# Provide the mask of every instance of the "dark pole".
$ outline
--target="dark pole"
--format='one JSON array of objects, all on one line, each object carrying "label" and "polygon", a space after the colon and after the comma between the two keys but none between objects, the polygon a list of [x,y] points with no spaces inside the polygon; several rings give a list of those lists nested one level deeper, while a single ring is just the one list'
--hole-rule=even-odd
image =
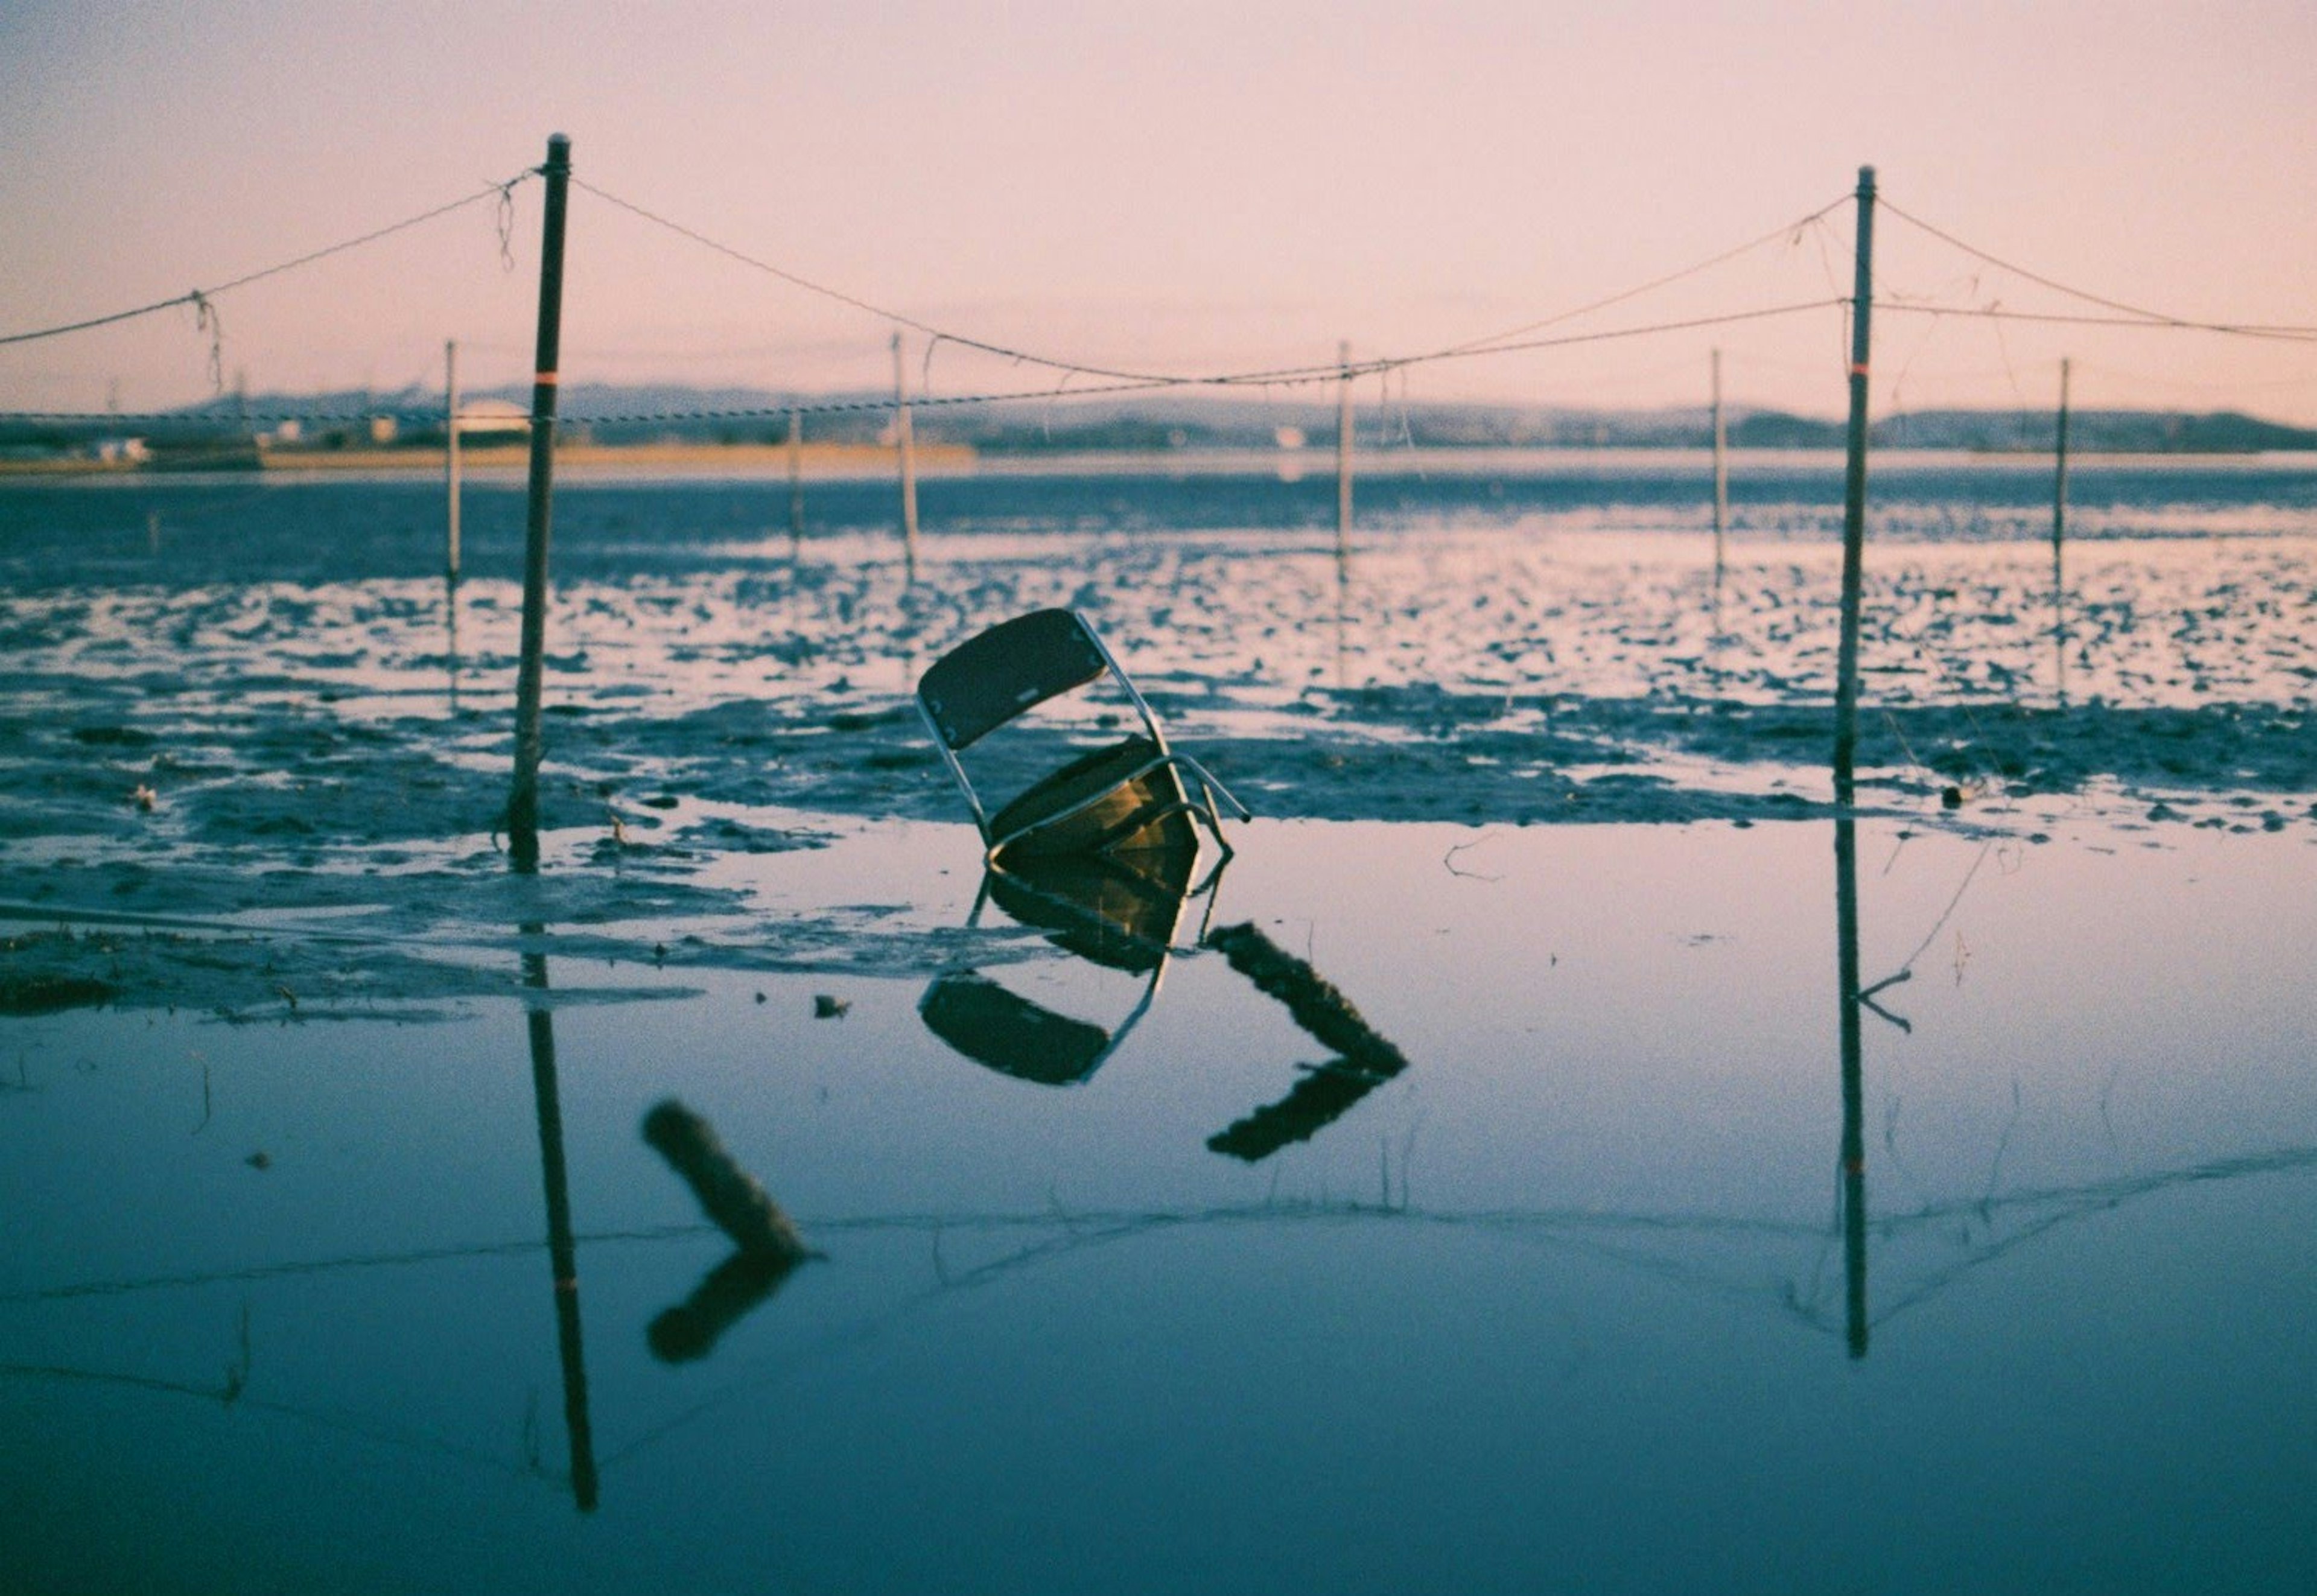
[{"label": "dark pole", "polygon": [[[542,999],[532,1001],[527,1015],[544,1188],[573,1493],[580,1511],[593,1511],[597,1505],[599,1479],[593,1448],[573,1234],[560,1115],[552,1014]],[[542,992],[548,984],[547,960],[542,954],[523,955],[524,985]],[[538,935],[540,927],[525,926],[526,934]]]},{"label": "dark pole", "polygon": [[1863,1071],[1859,985],[1858,923],[1855,821],[1844,811],[1836,820],[1838,1024],[1842,1122],[1840,1145],[1841,1211],[1845,1267],[1846,1342],[1851,1358],[1864,1358],[1868,1349],[1865,1179],[1863,1127]]},{"label": "dark pole", "polygon": [[1849,389],[1842,587],[1842,610],[1837,689],[1837,721],[1833,760],[1836,802],[1846,807],[1853,802],[1859,632],[1866,479],[1867,417],[1872,291],[1872,254],[1875,175],[1873,166],[1860,167],[1856,193],[1856,260]]},{"label": "dark pole", "polygon": [[559,332],[567,191],[569,170],[569,139],[559,133],[550,137],[542,173],[546,182],[534,383],[531,420],[527,530],[517,690],[514,771],[506,814],[512,862],[517,871],[535,872],[539,857],[538,771],[542,754],[541,699],[555,425],[559,379]]},{"label": "dark pole", "polygon": [[1336,554],[1340,572],[1348,559],[1348,536],[1353,516],[1352,437],[1353,407],[1348,342],[1339,343],[1339,370],[1337,445],[1337,498]]},{"label": "dark pole", "polygon": [[917,575],[917,500],[912,423],[906,381],[902,334],[897,329],[892,336],[896,406],[896,433],[907,582],[913,587]]}]

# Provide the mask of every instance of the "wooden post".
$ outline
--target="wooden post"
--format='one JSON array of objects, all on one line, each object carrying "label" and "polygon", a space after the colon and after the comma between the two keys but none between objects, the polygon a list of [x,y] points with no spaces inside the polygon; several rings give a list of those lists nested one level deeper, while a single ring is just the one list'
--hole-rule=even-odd
[{"label": "wooden post", "polygon": [[445,427],[446,431],[446,570],[449,580],[455,585],[461,574],[461,449],[460,399],[457,376],[456,341],[446,341]]},{"label": "wooden post", "polygon": [[2056,656],[2055,691],[2064,700],[2066,638],[2064,625],[2063,542],[2067,505],[2071,361],[2064,356],[2061,363],[2060,395],[2057,422],[2053,535],[2053,634]]},{"label": "wooden post", "polygon": [[800,556],[804,526],[804,507],[801,471],[801,408],[792,404],[788,418],[787,452],[789,490],[789,513],[792,558]]},{"label": "wooden post", "polygon": [[1337,556],[1340,569],[1348,557],[1348,538],[1352,519],[1352,382],[1348,342],[1339,343],[1339,372],[1337,453]]},{"label": "wooden post", "polygon": [[1856,190],[1856,250],[1849,389],[1842,578],[1842,615],[1838,653],[1833,774],[1836,803],[1847,808],[1854,802],[1857,675],[1866,480],[1868,381],[1871,343],[1873,219],[1875,198],[1875,172],[1872,166],[1860,167]]},{"label": "wooden post", "polygon": [[570,143],[566,135],[551,135],[542,172],[546,184],[534,381],[531,420],[527,528],[516,703],[514,773],[506,813],[512,864],[520,872],[536,871],[539,856],[538,771],[543,751],[541,719],[555,425],[559,381],[560,304]]},{"label": "wooden post", "polygon": [[901,508],[907,580],[913,585],[917,578],[917,510],[912,422],[908,400],[902,335],[897,329],[892,336],[896,410],[896,435],[901,496]]},{"label": "wooden post", "polygon": [[1712,352],[1712,416],[1713,580],[1717,591],[1722,584],[1724,569],[1724,541],[1727,509],[1726,433],[1722,397],[1722,352],[1718,347]]}]

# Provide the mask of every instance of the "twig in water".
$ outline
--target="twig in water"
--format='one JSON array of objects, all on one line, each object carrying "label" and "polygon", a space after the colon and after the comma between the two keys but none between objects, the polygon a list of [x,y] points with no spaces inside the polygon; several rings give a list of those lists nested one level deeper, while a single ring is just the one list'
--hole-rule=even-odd
[{"label": "twig in water", "polygon": [[1493,883],[1504,879],[1502,873],[1486,873],[1460,869],[1455,863],[1458,855],[1489,839],[1492,832],[1485,831],[1470,840],[1451,846],[1444,856],[1443,865],[1452,875]]}]

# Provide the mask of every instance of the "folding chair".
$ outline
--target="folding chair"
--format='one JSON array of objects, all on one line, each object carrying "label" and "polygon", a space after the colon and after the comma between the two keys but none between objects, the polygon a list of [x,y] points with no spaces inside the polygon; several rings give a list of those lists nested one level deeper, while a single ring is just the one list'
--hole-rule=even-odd
[{"label": "folding chair", "polygon": [[[1060,855],[1196,852],[1194,821],[1205,824],[1227,858],[1231,851],[1222,834],[1217,802],[1244,820],[1250,813],[1194,759],[1169,749],[1152,710],[1085,619],[1074,611],[1051,607],[1013,618],[971,638],[934,663],[919,678],[918,708],[975,818],[989,864]],[[1142,730],[1113,745],[1076,757],[990,813],[968,776],[959,754],[992,731],[1050,699],[1088,685],[1107,675],[1117,681],[1140,718]],[[1199,791],[1195,803],[1185,785],[1186,774]]]}]

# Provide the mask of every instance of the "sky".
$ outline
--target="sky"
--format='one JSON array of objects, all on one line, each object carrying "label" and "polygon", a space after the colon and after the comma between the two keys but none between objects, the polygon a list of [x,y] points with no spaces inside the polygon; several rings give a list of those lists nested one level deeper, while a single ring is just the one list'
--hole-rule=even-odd
[{"label": "sky", "polygon": [[[540,165],[550,132],[573,139],[563,379],[842,391],[890,385],[899,317],[909,385],[945,395],[1085,389],[1099,380],[929,340],[924,327],[1082,365],[1187,376],[1296,369],[1442,350],[1536,323],[1543,338],[1779,311],[1718,325],[1417,364],[1361,380],[1361,402],[1481,399],[1618,407],[1703,404],[1718,347],[1728,400],[1831,417],[1844,408],[1845,326],[1858,166],[1877,167],[1874,408],[2049,407],[2068,356],[2078,407],[2226,408],[2317,426],[2317,342],[1995,319],[1974,312],[2108,314],[1939,241],[1898,211],[2039,276],[2185,319],[2317,327],[2317,5],[2284,4],[658,4],[11,3],[0,9],[0,337],[182,296],[474,194],[466,210],[215,297],[215,342],[188,305],[91,332],[0,346],[0,409],[155,409],[242,381],[254,392],[441,386],[448,339],[468,387],[528,380],[542,184],[518,184],[504,253],[493,184]],[[1587,315],[1564,314],[1735,251],[1732,259]],[[635,214],[606,194],[711,238],[750,265]],[[807,291],[767,265],[870,307]]]}]

